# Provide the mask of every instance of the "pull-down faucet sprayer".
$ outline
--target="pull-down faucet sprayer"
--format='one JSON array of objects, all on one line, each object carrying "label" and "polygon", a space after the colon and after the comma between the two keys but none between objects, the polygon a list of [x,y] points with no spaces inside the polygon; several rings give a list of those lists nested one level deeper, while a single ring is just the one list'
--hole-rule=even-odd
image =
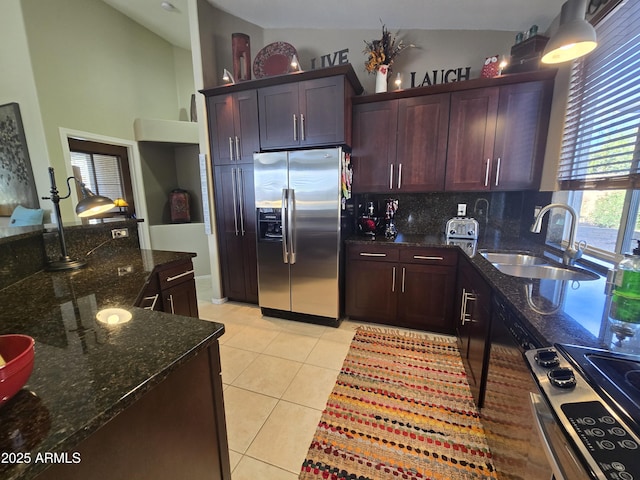
[{"label": "pull-down faucet sprayer", "polygon": [[566,265],[572,265],[581,257],[586,246],[586,242],[581,242],[576,248],[575,243],[575,239],[578,223],[577,215],[574,209],[568,205],[557,203],[552,203],[542,208],[537,215],[533,224],[530,229],[531,232],[536,233],[540,233],[541,231],[542,220],[545,213],[554,208],[560,208],[565,210],[570,213],[571,220],[568,244],[563,255],[563,263]]}]

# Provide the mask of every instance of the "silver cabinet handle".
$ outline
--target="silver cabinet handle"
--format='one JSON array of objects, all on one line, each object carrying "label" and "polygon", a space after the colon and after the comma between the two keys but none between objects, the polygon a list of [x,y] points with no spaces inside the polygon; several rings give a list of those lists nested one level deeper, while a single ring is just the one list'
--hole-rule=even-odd
[{"label": "silver cabinet handle", "polygon": [[192,269],[187,271],[186,271],[174,276],[167,277],[166,280],[167,282],[171,282],[176,280],[194,273],[194,270]]},{"label": "silver cabinet handle", "polygon": [[486,166],[485,179],[484,186],[488,186],[489,182],[490,165],[491,161],[489,158],[488,158],[486,162]]},{"label": "silver cabinet handle", "polygon": [[235,136],[235,144],[236,156],[236,160],[240,160],[242,155],[241,153],[239,137],[237,136]]},{"label": "silver cabinet handle", "polygon": [[146,301],[152,300],[152,302],[150,306],[144,307],[142,308],[149,310],[154,310],[156,304],[159,297],[159,295],[157,292],[156,294],[152,296],[144,297],[143,300]]},{"label": "silver cabinet handle", "polygon": [[293,116],[293,139],[294,141],[298,141],[297,128],[297,117],[294,113]]},{"label": "silver cabinet handle", "polygon": [[413,258],[419,260],[435,260],[442,261],[443,259],[443,257],[439,256],[430,256],[414,255]]},{"label": "silver cabinet handle", "polygon": [[375,257],[385,257],[388,255],[384,253],[374,253],[360,252],[359,254],[360,256]]},{"label": "silver cabinet handle", "polygon": [[171,309],[171,313],[174,314],[175,314],[175,312],[173,298],[172,294],[170,294],[169,297],[169,301]]},{"label": "silver cabinet handle", "polygon": [[393,164],[391,164],[390,167],[389,187],[390,191],[391,190],[393,189]]},{"label": "silver cabinet handle", "polygon": [[230,160],[233,161],[234,161],[233,145],[233,141],[232,137],[229,137],[229,148]]},{"label": "silver cabinet handle", "polygon": [[288,263],[288,248],[287,241],[288,237],[287,212],[288,207],[287,196],[287,189],[283,188],[282,191],[281,216],[282,228],[282,245],[283,263]]},{"label": "silver cabinet handle", "polygon": [[476,301],[477,298],[474,293],[468,292],[463,288],[462,300],[461,317],[461,325],[465,325],[466,323],[475,321],[471,318],[471,314],[467,313],[468,302],[472,301]]},{"label": "silver cabinet handle", "polygon": [[304,141],[305,141],[306,134],[305,129],[305,118],[303,114],[300,114],[301,122],[301,140]]},{"label": "silver cabinet handle", "polygon": [[242,236],[246,235],[245,234],[244,223],[244,190],[243,186],[244,182],[243,170],[239,167],[237,177],[236,177],[238,185],[238,202],[239,206],[240,226],[240,231]]},{"label": "silver cabinet handle", "polygon": [[233,201],[234,219],[234,223],[235,235],[238,236],[239,232],[238,228],[237,205],[237,190],[236,169],[235,166],[232,170],[232,193]]},{"label": "silver cabinet handle", "polygon": [[398,177],[397,188],[399,189],[401,188],[402,176],[402,164],[399,164],[398,169]]},{"label": "silver cabinet handle", "polygon": [[404,266],[402,269],[401,292],[401,293],[405,293],[405,282],[406,270]]},{"label": "silver cabinet handle", "polygon": [[396,272],[396,266],[392,267],[392,292],[395,292],[395,288]]},{"label": "silver cabinet handle", "polygon": [[495,182],[495,186],[498,186],[499,182],[500,173],[501,159],[499,156],[497,160],[496,173]]}]

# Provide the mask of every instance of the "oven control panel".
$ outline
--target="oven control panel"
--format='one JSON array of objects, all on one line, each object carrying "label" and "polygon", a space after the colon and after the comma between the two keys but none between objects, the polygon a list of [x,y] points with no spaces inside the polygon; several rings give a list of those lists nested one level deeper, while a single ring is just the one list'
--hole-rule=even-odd
[{"label": "oven control panel", "polygon": [[640,439],[633,430],[626,425],[615,411],[588,383],[566,358],[553,347],[539,349],[526,351],[524,355],[534,377],[549,407],[554,413],[559,422],[560,427],[570,439],[574,449],[578,451],[582,461],[594,479],[611,480],[640,480]]}]

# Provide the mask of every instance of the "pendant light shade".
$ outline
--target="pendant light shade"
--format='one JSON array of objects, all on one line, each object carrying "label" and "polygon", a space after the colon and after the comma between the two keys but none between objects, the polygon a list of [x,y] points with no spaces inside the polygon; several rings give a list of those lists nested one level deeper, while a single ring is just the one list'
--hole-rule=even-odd
[{"label": "pendant light shade", "polygon": [[592,51],[597,46],[596,33],[594,28],[590,23],[585,20],[586,4],[586,0],[567,0],[562,6],[558,31],[552,37],[547,44],[542,57],[541,62],[547,64],[554,64],[566,62],[582,56]]}]

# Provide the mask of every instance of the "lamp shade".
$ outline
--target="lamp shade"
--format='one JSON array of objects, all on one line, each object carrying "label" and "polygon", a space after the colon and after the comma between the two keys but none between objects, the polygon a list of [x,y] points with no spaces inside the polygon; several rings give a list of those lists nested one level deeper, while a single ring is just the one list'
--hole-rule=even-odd
[{"label": "lamp shade", "polygon": [[114,201],[108,198],[100,195],[96,195],[84,187],[82,189],[83,198],[78,203],[76,207],[76,213],[80,218],[94,216],[108,211],[115,207]]},{"label": "lamp shade", "polygon": [[597,45],[596,32],[593,26],[588,22],[584,18],[586,10],[586,0],[569,0],[562,5],[560,20],[560,24],[557,32],[549,41],[546,46],[540,62],[547,64],[554,64],[566,62],[583,56],[595,49]]}]

